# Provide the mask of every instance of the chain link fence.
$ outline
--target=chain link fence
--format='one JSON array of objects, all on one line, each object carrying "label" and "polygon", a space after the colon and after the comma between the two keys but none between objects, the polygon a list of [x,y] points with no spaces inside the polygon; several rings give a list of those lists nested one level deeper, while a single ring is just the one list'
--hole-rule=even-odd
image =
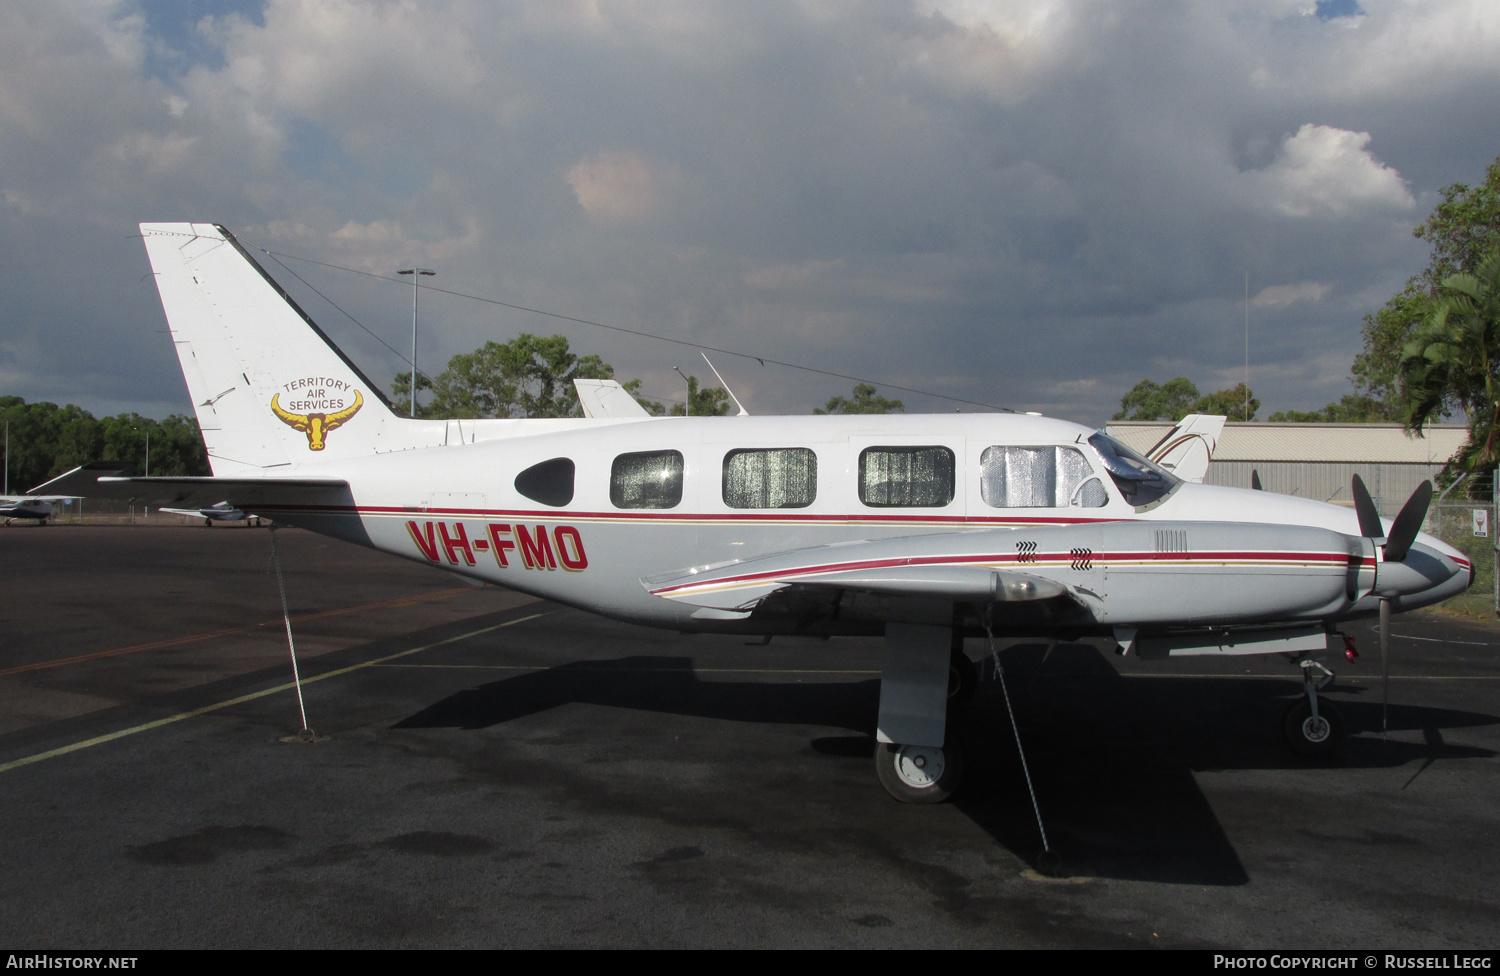
[{"label": "chain link fence", "polygon": [[1424,530],[1463,552],[1472,561],[1475,571],[1474,582],[1466,592],[1445,602],[1444,607],[1475,617],[1491,619],[1500,614],[1500,591],[1497,587],[1496,517],[1497,499],[1493,476],[1487,474],[1481,483],[1460,482],[1451,486],[1430,508]]}]

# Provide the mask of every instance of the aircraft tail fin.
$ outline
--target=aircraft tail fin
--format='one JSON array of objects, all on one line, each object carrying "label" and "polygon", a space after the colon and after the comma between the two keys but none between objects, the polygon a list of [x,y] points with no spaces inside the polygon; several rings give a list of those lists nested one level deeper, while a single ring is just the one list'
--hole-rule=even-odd
[{"label": "aircraft tail fin", "polygon": [[350,457],[403,447],[427,446],[429,423],[399,419],[389,408],[379,390],[326,336],[225,228],[218,225],[193,223],[145,223],[140,226],[179,360],[216,476],[250,475],[301,462]]},{"label": "aircraft tail fin", "polygon": [[615,380],[575,379],[573,383],[586,418],[626,418],[649,419],[651,415],[635,398]]},{"label": "aircraft tail fin", "polygon": [[1165,467],[1184,480],[1197,483],[1202,482],[1226,421],[1225,416],[1190,414],[1184,418],[1146,453],[1149,458]]}]

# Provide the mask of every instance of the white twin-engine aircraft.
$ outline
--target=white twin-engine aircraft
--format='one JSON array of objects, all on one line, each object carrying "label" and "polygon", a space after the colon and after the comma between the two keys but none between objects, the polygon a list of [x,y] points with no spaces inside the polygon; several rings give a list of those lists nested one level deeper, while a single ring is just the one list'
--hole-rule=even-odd
[{"label": "white twin-engine aircraft", "polygon": [[[225,229],[215,224],[141,225],[173,339],[211,459],[213,478],[125,477],[103,465],[88,465],[45,486],[52,490],[180,506],[225,505],[618,619],[677,630],[758,635],[884,635],[876,762],[882,785],[904,802],[940,801],[956,786],[963,763],[945,729],[951,700],[961,702],[975,677],[961,641],[970,636],[1106,637],[1139,656],[1281,654],[1302,667],[1305,687],[1282,725],[1293,747],[1310,754],[1331,748],[1341,731],[1336,713],[1316,694],[1332,674],[1320,663],[1340,622],[1432,604],[1466,589],[1473,569],[1462,553],[1418,531],[1431,489],[1417,493],[1393,523],[1382,522],[1360,484],[1358,511],[1284,495],[1196,484],[1087,427],[1028,414],[651,418],[611,381],[579,383],[588,418],[418,421],[395,416],[367,378],[321,332]],[[1161,447],[1197,472],[1193,431]]]}]

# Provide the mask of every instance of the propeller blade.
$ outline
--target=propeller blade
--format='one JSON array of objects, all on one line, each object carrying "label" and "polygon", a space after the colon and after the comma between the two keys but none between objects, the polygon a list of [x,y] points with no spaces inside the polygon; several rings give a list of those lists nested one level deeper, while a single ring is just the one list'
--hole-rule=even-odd
[{"label": "propeller blade", "polygon": [[1258,474],[1258,470],[1252,469],[1251,484],[1251,488],[1254,490],[1260,491],[1264,490]]},{"label": "propeller blade", "polygon": [[1399,562],[1403,560],[1420,529],[1431,500],[1433,489],[1431,481],[1424,481],[1416,490],[1394,520],[1385,549],[1385,560]]},{"label": "propeller blade", "polygon": [[1377,509],[1361,478],[1356,473],[1352,479],[1352,489],[1361,535],[1371,538],[1383,538],[1384,530]]},{"label": "propeller blade", "polygon": [[1391,615],[1389,599],[1381,599],[1379,603],[1379,647],[1382,666],[1382,736],[1388,731],[1388,701],[1390,646],[1389,632]]}]

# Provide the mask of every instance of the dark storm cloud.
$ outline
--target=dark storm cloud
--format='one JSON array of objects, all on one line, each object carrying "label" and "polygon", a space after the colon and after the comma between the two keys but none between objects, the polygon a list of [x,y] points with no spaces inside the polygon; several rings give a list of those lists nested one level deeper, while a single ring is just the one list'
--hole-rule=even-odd
[{"label": "dark storm cloud", "polygon": [[[1477,180],[1500,146],[1486,103],[1497,77],[1494,6],[1485,3],[1245,4],[1036,2],[910,4],[865,4],[271,4],[176,12],[172,4],[10,5],[0,17],[0,249],[9,317],[0,345],[0,386],[22,396],[166,410],[187,408],[161,326],[132,227],[141,219],[213,219],[268,247],[382,274],[419,261],[447,288],[973,399],[1101,422],[1136,379],[1187,375],[1207,389],[1238,382],[1244,367],[1245,272],[1250,273],[1251,383],[1269,409],[1316,407],[1343,394],[1361,319],[1422,265],[1425,249],[1409,235],[1445,183]],[[424,364],[521,331],[562,332],[666,396],[679,387],[671,365],[707,372],[687,351],[435,295],[424,303]],[[407,290],[295,263],[291,266],[398,350],[410,340]],[[847,390],[847,383],[721,358],[718,363],[754,411],[797,413]],[[292,279],[309,308],[376,378],[401,369],[400,359]],[[941,401],[907,395],[908,409],[952,409]]]}]

